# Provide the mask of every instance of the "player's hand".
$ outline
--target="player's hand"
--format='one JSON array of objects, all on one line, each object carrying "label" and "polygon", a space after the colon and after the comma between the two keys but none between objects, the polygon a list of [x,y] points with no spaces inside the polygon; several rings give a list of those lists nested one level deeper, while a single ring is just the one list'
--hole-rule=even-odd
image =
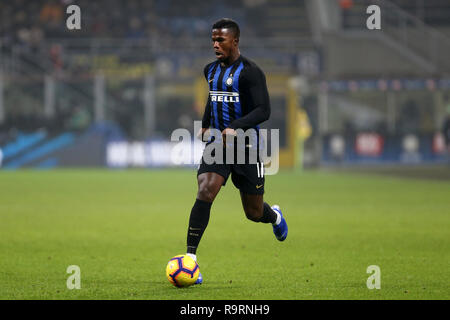
[{"label": "player's hand", "polygon": [[226,128],[222,131],[222,135],[226,136],[228,135],[232,136],[236,136],[237,134],[237,133],[234,129],[230,128]]},{"label": "player's hand", "polygon": [[231,138],[233,138],[237,136],[237,132],[234,129],[230,128],[225,128],[222,132],[222,137],[224,146],[226,147],[226,143],[227,137],[230,137],[230,141],[231,140],[232,140]]},{"label": "player's hand", "polygon": [[208,141],[210,134],[209,135],[209,131],[210,133],[209,128],[201,128],[197,134],[197,138],[201,140],[202,141]]}]

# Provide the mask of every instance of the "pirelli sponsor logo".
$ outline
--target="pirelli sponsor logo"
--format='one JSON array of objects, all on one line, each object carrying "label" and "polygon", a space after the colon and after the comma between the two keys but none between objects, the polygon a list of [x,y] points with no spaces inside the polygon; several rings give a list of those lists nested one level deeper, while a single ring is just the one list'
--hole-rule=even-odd
[{"label": "pirelli sponsor logo", "polygon": [[239,93],[237,92],[216,91],[210,91],[210,95],[212,103],[213,102],[226,102],[235,103],[239,102]]}]

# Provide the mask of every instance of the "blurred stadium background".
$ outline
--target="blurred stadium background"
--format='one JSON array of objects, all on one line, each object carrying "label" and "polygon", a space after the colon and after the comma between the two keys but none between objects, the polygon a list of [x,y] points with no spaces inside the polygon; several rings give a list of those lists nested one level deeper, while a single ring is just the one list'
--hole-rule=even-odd
[{"label": "blurred stadium background", "polygon": [[[181,0],[78,1],[64,0],[0,1],[0,164],[3,169],[69,167],[170,167],[170,135],[175,128],[186,128],[193,132],[193,121],[201,119],[207,94],[202,72],[204,65],[214,59],[210,42],[210,26],[220,17],[231,17],[241,25],[241,53],[256,61],[266,71],[272,106],[272,117],[264,126],[280,129],[280,163],[282,167],[315,167],[371,164],[442,164],[447,160],[443,124],[450,111],[450,3],[446,0],[393,0],[389,1],[343,0],[268,0],[190,1],[189,7]],[[381,7],[381,30],[368,30],[366,9],[372,3]],[[66,7],[76,3],[81,9],[81,30],[68,30]]]},{"label": "blurred stadium background", "polygon": [[[443,125],[450,122],[450,0],[230,0],[226,1],[136,0],[0,0],[0,235],[0,299],[396,299],[449,299],[450,223],[450,177]],[[202,242],[200,262],[206,285],[178,291],[165,280],[164,268],[170,257],[183,252],[189,213],[196,194],[195,165],[179,171],[172,161],[170,135],[176,128],[185,128],[194,134],[194,120],[201,120],[208,93],[202,70],[205,64],[215,59],[210,40],[211,23],[222,17],[234,18],[241,26],[241,53],[259,64],[266,73],[272,106],[271,118],[263,127],[280,129],[280,173],[267,179],[265,201],[280,204],[289,224],[289,238],[281,244],[274,239],[271,226],[256,225],[245,219],[238,193],[231,185],[221,192]],[[82,269],[82,290],[67,290],[67,266],[76,265]],[[373,264],[382,269],[382,290],[368,290],[366,269]],[[373,3],[381,7],[381,30],[368,30],[366,8]],[[66,8],[73,3],[81,8],[81,30],[68,30]],[[429,179],[399,179],[388,176],[375,176],[373,172]],[[111,171],[107,168],[142,168]],[[164,312],[177,312],[177,308],[165,308]],[[65,170],[33,170],[74,167]]]}]

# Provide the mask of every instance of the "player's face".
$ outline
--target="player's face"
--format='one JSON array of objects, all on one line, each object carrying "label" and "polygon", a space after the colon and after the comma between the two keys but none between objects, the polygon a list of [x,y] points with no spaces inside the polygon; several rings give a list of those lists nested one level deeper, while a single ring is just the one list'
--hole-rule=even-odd
[{"label": "player's face", "polygon": [[222,62],[226,62],[237,48],[238,46],[238,39],[235,37],[233,32],[228,29],[225,28],[221,29],[212,29],[212,40],[213,48],[215,52],[217,59]]}]

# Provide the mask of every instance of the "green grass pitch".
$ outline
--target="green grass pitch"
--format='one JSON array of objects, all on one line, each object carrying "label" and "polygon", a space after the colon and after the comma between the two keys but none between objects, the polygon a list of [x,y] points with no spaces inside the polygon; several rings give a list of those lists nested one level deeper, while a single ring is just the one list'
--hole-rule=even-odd
[{"label": "green grass pitch", "polygon": [[[372,175],[315,171],[300,173],[285,171],[266,177],[266,201],[271,204],[280,204],[288,223],[289,233],[286,242],[278,242],[273,235],[271,226],[248,221],[243,213],[238,192],[229,180],[213,204],[210,221],[197,253],[204,280],[204,285],[180,289],[173,287],[165,278],[165,267],[171,257],[185,252],[186,231],[190,211],[195,199],[197,186],[195,170],[74,170],[30,171],[0,171],[0,299],[280,299],[450,299],[450,182],[399,178]],[[81,270],[81,289],[68,290],[65,283],[70,275],[65,272],[69,265],[78,265]],[[369,265],[378,265],[381,271],[381,289],[368,290],[366,283]]]}]

